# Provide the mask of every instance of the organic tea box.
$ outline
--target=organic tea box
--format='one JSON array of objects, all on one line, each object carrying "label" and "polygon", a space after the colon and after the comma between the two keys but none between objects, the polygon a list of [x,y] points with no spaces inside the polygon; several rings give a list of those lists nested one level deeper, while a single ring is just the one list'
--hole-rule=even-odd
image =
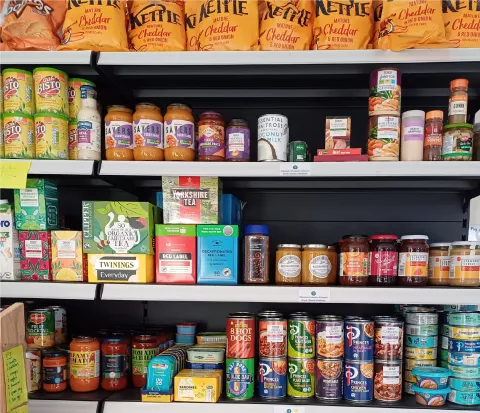
[{"label": "organic tea box", "polygon": [[50,231],[20,231],[19,234],[20,259],[22,280],[27,281],[52,281],[51,270],[51,235]]},{"label": "organic tea box", "polygon": [[163,215],[165,224],[218,224],[220,221],[220,202],[222,190],[222,182],[216,177],[200,177],[186,176],[180,177],[162,177],[163,199]]},{"label": "organic tea box", "polygon": [[88,254],[88,281],[96,283],[152,283],[154,280],[154,256],[143,254]]},{"label": "organic tea box", "polygon": [[82,201],[83,248],[85,254],[154,254],[154,248],[155,224],[161,223],[161,210],[148,202],[121,202],[99,201]]},{"label": "organic tea box", "polygon": [[163,283],[196,284],[196,225],[155,225],[156,236],[155,240],[156,258],[156,283]]},{"label": "organic tea box", "polygon": [[12,206],[5,200],[0,200],[0,280],[21,280],[20,257],[18,233],[14,225],[13,212]]},{"label": "organic tea box", "polygon": [[53,281],[58,281],[65,282],[69,281],[76,282],[87,281],[88,273],[86,264],[86,254],[83,254],[82,243],[82,231],[53,230],[51,234],[52,262],[52,277]]},{"label": "organic tea box", "polygon": [[197,284],[229,284],[234,285],[238,284],[238,265],[239,261],[238,248],[238,241],[239,233],[238,226],[234,225],[197,225]]},{"label": "organic tea box", "polygon": [[59,225],[58,198],[57,186],[55,182],[50,180],[28,178],[26,184],[26,189],[14,189],[15,213],[15,222],[17,230],[46,230],[57,229]]}]

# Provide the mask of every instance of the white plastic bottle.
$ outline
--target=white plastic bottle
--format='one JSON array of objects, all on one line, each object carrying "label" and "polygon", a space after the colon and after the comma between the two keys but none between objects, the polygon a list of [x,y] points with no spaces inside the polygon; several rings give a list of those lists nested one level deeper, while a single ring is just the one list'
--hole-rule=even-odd
[{"label": "white plastic bottle", "polygon": [[81,98],[82,105],[77,115],[78,147],[78,160],[101,160],[101,117],[97,107],[97,94],[94,88],[90,85],[85,85],[81,87]]},{"label": "white plastic bottle", "polygon": [[425,126],[425,112],[420,110],[412,110],[403,113],[402,117],[401,150],[401,154],[400,161],[423,161],[424,132]]}]

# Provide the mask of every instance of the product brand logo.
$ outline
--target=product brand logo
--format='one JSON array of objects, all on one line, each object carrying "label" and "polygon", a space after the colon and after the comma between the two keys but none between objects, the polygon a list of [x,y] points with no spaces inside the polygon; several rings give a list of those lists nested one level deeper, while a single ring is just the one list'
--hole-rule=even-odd
[{"label": "product brand logo", "polygon": [[346,369],[345,375],[347,383],[347,385],[350,385],[352,380],[356,378],[358,375],[358,369],[352,366],[347,366]]},{"label": "product brand logo", "polygon": [[3,228],[9,228],[11,225],[10,221],[6,220],[0,220],[0,227]]},{"label": "product brand logo", "polygon": [[40,142],[44,137],[45,136],[46,128],[45,124],[43,122],[39,121],[37,121],[35,126],[36,128],[36,143]]},{"label": "product brand logo", "polygon": [[352,326],[348,326],[347,329],[347,331],[348,345],[351,346],[353,345],[353,340],[355,340],[359,338],[360,334],[360,329]]},{"label": "product brand logo", "polygon": [[61,85],[60,81],[57,77],[53,76],[44,77],[38,86],[38,94],[43,98],[49,98],[58,95],[60,91]]},{"label": "product brand logo", "polygon": [[249,14],[246,12],[247,6],[247,0],[211,0],[202,4],[200,11],[199,18],[199,23],[214,14],[232,13],[235,15],[243,16]]},{"label": "product brand logo", "polygon": [[210,193],[209,189],[198,189],[194,190],[190,189],[174,188],[171,191],[171,195],[173,199],[181,202],[183,206],[196,206],[198,201],[206,200],[210,199]]},{"label": "product brand logo", "polygon": [[129,261],[104,261],[100,260],[98,263],[97,268],[100,269],[135,269],[136,265],[135,266],[135,262]]},{"label": "product brand logo", "polygon": [[9,121],[11,122],[6,123],[4,127],[5,138],[5,142],[6,144],[10,144],[11,143],[20,137],[22,131],[22,127],[21,126],[18,122],[14,121]]},{"label": "product brand logo", "polygon": [[167,9],[164,4],[158,3],[153,3],[147,5],[136,14],[130,13],[130,29],[132,30],[136,28],[136,27],[140,27],[147,23],[156,22],[163,22],[181,25],[181,19],[179,15]]},{"label": "product brand logo", "polygon": [[17,92],[19,88],[19,84],[16,78],[12,77],[8,77],[4,79],[4,99],[8,99],[15,95]]},{"label": "product brand logo", "polygon": [[442,13],[454,12],[453,13],[459,12],[464,9],[471,11],[478,12],[480,11],[480,0],[442,0]]},{"label": "product brand logo", "polygon": [[118,9],[120,9],[119,2],[124,0],[73,0],[69,0],[68,3],[68,10],[72,9],[72,7],[89,6],[101,6],[114,7]]},{"label": "product brand logo", "polygon": [[267,11],[264,20],[271,19],[278,16],[279,17],[290,22],[295,22],[302,27],[307,27],[311,14],[310,12],[304,9],[300,10],[290,4],[284,7],[279,6],[273,1],[267,1]]},{"label": "product brand logo", "polygon": [[34,324],[39,325],[45,322],[46,320],[46,316],[43,314],[35,313],[30,315],[30,321]]},{"label": "product brand logo", "polygon": [[53,9],[41,0],[17,0],[15,1],[11,1],[6,13],[7,14],[14,13],[17,17],[21,16],[27,5],[35,9],[38,14],[46,15],[50,15],[52,13]]},{"label": "product brand logo", "polygon": [[68,102],[69,104],[73,103],[75,98],[76,94],[75,88],[71,87],[69,87],[68,90]]},{"label": "product brand logo", "polygon": [[352,0],[345,2],[330,1],[320,0],[316,0],[316,16],[325,15],[329,15],[333,13],[346,16],[357,16],[364,17],[370,15],[370,2],[360,2]]}]

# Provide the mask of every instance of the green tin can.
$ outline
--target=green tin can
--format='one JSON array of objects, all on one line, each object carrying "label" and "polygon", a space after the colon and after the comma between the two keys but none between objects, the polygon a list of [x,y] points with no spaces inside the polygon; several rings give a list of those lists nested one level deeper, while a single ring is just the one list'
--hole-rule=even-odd
[{"label": "green tin can", "polygon": [[242,359],[238,359],[226,358],[226,387],[227,397],[233,400],[242,400],[251,399],[254,394],[254,383],[255,365],[254,358]]},{"label": "green tin can", "polygon": [[314,358],[315,354],[315,320],[307,313],[295,313],[290,315],[288,322],[288,336],[287,353],[288,357],[301,359],[302,358]]},{"label": "green tin can", "polygon": [[289,147],[288,162],[309,162],[309,153],[307,144],[303,141],[294,141],[289,143]]},{"label": "green tin can", "polygon": [[314,396],[315,372],[315,360],[302,358],[300,359],[289,358],[288,361],[287,386],[287,395],[294,398],[309,398]]},{"label": "green tin can", "polygon": [[40,309],[29,311],[27,314],[27,344],[29,348],[38,348],[43,349],[55,346],[55,314],[53,310],[49,308]]}]

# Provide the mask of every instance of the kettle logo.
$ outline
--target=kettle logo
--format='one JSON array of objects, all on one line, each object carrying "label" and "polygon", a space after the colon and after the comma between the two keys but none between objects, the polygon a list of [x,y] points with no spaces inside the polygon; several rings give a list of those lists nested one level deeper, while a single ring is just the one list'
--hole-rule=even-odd
[{"label": "kettle logo", "polygon": [[347,383],[347,385],[351,385],[351,381],[357,377],[358,375],[358,369],[352,366],[348,366],[346,369],[345,375]]},{"label": "kettle logo", "polygon": [[350,326],[347,329],[347,331],[348,345],[351,346],[353,345],[353,340],[358,339],[360,335],[360,329],[356,327]]}]

